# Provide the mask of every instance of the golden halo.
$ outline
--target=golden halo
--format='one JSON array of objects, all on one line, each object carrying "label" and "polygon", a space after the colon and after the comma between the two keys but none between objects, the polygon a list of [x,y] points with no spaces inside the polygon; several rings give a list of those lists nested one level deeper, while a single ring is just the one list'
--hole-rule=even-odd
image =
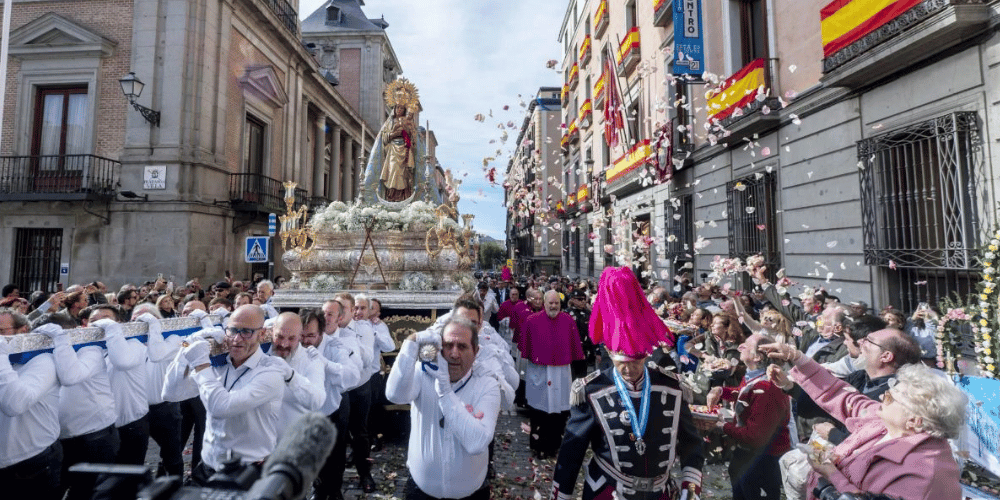
[{"label": "golden halo", "polygon": [[411,114],[419,110],[419,96],[417,88],[411,82],[405,78],[401,78],[390,83],[385,90],[385,100],[387,105],[390,109],[394,109],[398,105],[403,105]]}]

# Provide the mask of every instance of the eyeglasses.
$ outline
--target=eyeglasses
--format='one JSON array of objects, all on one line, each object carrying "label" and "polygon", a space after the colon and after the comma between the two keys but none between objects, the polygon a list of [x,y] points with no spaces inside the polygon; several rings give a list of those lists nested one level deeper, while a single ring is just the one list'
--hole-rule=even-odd
[{"label": "eyeglasses", "polygon": [[858,343],[868,343],[877,347],[883,350],[883,351],[888,350],[883,346],[870,340],[870,338],[866,336],[861,339]]},{"label": "eyeglasses", "polygon": [[238,328],[230,327],[225,329],[228,336],[238,336],[244,339],[248,339],[254,335],[258,331],[262,328],[251,329],[253,328]]}]

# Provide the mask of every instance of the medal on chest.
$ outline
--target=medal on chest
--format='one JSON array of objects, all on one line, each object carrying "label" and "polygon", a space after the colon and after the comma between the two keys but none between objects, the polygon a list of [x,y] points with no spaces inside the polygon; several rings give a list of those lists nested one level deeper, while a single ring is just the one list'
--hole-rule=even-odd
[{"label": "medal on chest", "polygon": [[617,370],[613,370],[615,385],[621,401],[624,408],[619,417],[623,424],[632,428],[632,432],[629,433],[629,439],[634,442],[635,450],[641,457],[647,449],[643,439],[648,420],[651,388],[648,369],[644,368],[644,377],[639,412],[637,412],[621,376]]}]

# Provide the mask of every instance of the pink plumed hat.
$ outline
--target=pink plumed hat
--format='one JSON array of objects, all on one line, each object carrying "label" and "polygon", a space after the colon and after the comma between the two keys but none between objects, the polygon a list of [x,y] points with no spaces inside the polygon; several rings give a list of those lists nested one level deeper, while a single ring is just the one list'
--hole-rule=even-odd
[{"label": "pink plumed hat", "polygon": [[634,359],[640,359],[652,353],[655,348],[667,342],[668,329],[649,303],[634,273],[627,267],[611,268],[605,269],[602,273],[589,325],[591,339],[596,343],[603,343],[612,357],[623,356]]}]

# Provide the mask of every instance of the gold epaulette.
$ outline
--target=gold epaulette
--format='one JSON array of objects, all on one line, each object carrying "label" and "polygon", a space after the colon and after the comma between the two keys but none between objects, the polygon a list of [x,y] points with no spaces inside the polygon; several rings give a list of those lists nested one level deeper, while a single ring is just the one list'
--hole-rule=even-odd
[{"label": "gold epaulette", "polygon": [[600,375],[600,371],[594,371],[586,376],[573,381],[571,387],[571,396],[570,400],[571,406],[579,405],[585,403],[585,388],[587,384],[595,379]]}]

